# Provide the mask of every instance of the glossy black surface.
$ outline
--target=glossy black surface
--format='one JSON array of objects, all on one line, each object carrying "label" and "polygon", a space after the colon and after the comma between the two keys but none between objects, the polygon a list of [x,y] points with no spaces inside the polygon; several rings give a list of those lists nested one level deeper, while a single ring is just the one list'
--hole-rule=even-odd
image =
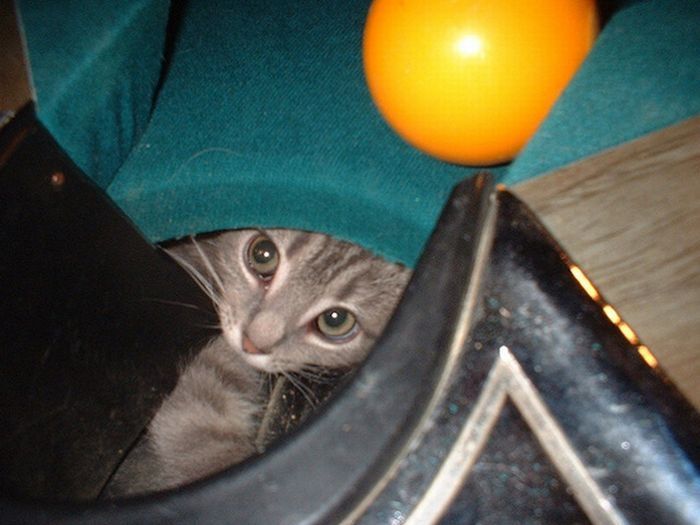
[{"label": "glossy black surface", "polygon": [[146,242],[98,188],[88,181],[63,153],[27,107],[0,134],[0,379],[0,492],[23,499],[59,500],[89,500],[96,497],[109,475],[146,424],[161,397],[175,385],[177,362],[211,333],[200,327],[214,319],[209,301],[185,273],[164,254]]},{"label": "glossy black surface", "polygon": [[460,494],[440,521],[441,525],[476,523],[487,525],[512,523],[527,524],[557,524],[578,525],[590,522],[569,491],[568,483],[562,478],[512,402],[507,402],[493,429],[491,437],[473,468],[473,472],[462,489]]},{"label": "glossy black surface", "polygon": [[[494,190],[487,176],[479,176],[456,187],[394,318],[371,357],[350,381],[344,381],[335,398],[261,457],[194,485],[153,497],[88,505],[26,506],[9,499],[0,500],[0,518],[6,523],[367,523],[371,524],[432,523],[700,523],[700,476],[698,470],[699,416],[658,369],[649,351],[604,312],[605,300],[582,285],[580,272],[526,208],[506,190]],[[304,417],[308,409],[298,396],[286,397],[282,391],[271,433],[289,430],[295,417]]]},{"label": "glossy black surface", "polygon": [[469,279],[473,235],[477,235],[483,207],[474,202],[486,198],[484,181],[467,181],[457,190],[445,213],[403,301],[382,342],[358,375],[322,413],[291,438],[274,447],[264,456],[205,482],[158,497],[96,505],[27,508],[8,501],[0,502],[0,514],[9,522],[93,523],[193,522],[206,523],[293,523],[339,519],[354,508],[383,474],[387,464],[406,443],[418,423],[441,372],[444,355],[440,348],[451,338],[458,304]]},{"label": "glossy black surface", "polygon": [[[700,481],[697,458],[700,428],[698,414],[683,398],[658,368],[652,368],[641,355],[639,343],[632,344],[603,311],[604,299],[592,299],[572,274],[572,263],[529,212],[513,195],[502,191],[498,195],[498,218],[476,318],[441,403],[427,417],[429,423],[363,519],[363,523],[398,523],[410,518],[430,490],[449,495],[432,501],[433,520],[444,514],[444,523],[521,523],[580,522],[584,513],[580,505],[589,504],[590,519],[602,523],[698,523],[700,519]],[[510,386],[505,401],[486,393],[489,379],[505,353],[515,359],[522,379],[538,397],[548,413],[538,421],[558,428],[587,475],[589,491],[571,485],[580,480],[573,461],[550,444],[544,449],[541,436],[536,438],[532,423],[524,425],[514,406],[531,404],[525,391]],[[460,456],[452,468],[475,460],[473,468],[437,482],[438,473],[448,470],[449,457],[461,444],[474,442],[482,431],[486,442]],[[494,420],[476,425],[471,432],[465,430],[475,417],[477,403],[486,401],[494,411]],[[567,492],[550,490],[563,484]]]},{"label": "glossy black surface", "polygon": [[[527,209],[511,194],[502,192],[499,199],[499,221],[482,303],[484,318],[473,328],[464,365],[475,384],[464,394],[473,399],[479,392],[481,378],[503,345],[510,350],[602,493],[626,520],[632,523],[700,523],[700,418],[653,361],[644,360],[638,341],[623,332],[603,311],[604,298],[592,299],[571,273],[573,263]],[[529,507],[524,500],[520,513]]]}]

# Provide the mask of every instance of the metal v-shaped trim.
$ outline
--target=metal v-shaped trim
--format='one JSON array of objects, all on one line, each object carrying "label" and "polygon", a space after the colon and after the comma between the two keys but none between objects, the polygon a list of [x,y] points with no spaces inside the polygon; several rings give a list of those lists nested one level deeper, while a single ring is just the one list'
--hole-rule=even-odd
[{"label": "metal v-shaped trim", "polygon": [[430,518],[436,514],[436,509],[446,509],[470,474],[473,466],[489,438],[507,399],[511,399],[550,458],[571,488],[573,494],[592,522],[603,525],[620,525],[626,522],[609,498],[600,489],[533,385],[514,356],[506,346],[501,346],[498,351],[499,355],[493,366],[483,387],[477,403],[427,492],[406,523],[410,525],[430,522]]}]

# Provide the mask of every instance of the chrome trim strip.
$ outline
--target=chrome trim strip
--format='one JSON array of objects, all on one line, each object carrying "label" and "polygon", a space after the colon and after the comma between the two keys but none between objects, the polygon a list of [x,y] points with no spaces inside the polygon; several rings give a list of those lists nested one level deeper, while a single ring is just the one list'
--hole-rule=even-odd
[{"label": "chrome trim strip", "polygon": [[431,429],[433,419],[438,412],[459,367],[459,362],[465,350],[467,338],[471,328],[475,309],[481,288],[481,282],[488,265],[490,252],[493,242],[498,213],[498,190],[493,189],[488,197],[488,205],[481,234],[479,235],[472,278],[461,303],[456,328],[447,350],[448,354],[445,366],[446,373],[442,375],[422,418],[404,449],[396,456],[382,478],[346,518],[340,524],[347,525],[354,523],[361,519],[370,506],[396,475],[408,455],[420,443],[423,436]]},{"label": "chrome trim strip", "polygon": [[407,525],[414,525],[438,522],[469,476],[497,421],[506,400],[510,398],[518,409],[552,462],[570,486],[574,497],[592,522],[601,525],[620,525],[628,523],[600,489],[578,456],[532,383],[508,348],[503,345],[499,350],[499,356],[491,370],[475,407],[451,451],[427,492],[407,519]]}]

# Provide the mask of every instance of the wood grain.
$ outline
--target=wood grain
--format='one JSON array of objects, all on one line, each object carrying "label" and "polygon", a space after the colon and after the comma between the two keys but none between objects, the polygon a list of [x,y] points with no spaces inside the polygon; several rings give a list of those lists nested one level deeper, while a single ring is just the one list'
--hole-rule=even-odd
[{"label": "wood grain", "polygon": [[657,357],[662,367],[696,407],[700,407],[700,117],[699,116],[516,186],[512,190],[534,210],[571,256],[585,271],[602,293]]}]

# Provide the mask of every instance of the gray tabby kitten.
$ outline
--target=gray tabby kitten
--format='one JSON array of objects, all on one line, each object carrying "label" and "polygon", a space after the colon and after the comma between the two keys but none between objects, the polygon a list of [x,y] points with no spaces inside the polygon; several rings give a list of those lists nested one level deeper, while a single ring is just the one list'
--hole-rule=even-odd
[{"label": "gray tabby kitten", "polygon": [[368,353],[390,317],[410,276],[408,268],[386,262],[357,246],[320,234],[291,230],[229,230],[201,240],[183,242],[168,250],[214,300],[221,326],[221,335],[210,342],[184,369],[173,392],[166,398],[149,425],[146,436],[127,457],[104,492],[107,498],[155,491],[178,486],[221,470],[256,453],[255,438],[264,406],[265,385],[269,373],[312,373],[320,368],[345,368],[358,364]]}]

